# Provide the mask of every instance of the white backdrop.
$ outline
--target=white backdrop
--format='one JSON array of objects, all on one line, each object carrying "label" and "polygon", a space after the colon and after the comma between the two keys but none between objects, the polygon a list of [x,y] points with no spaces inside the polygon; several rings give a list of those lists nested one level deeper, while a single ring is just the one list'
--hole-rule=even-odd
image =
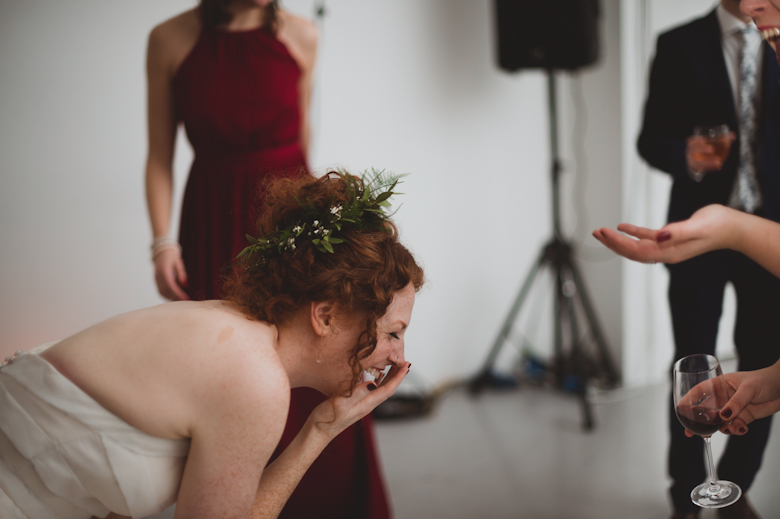
[{"label": "white backdrop", "polygon": [[[429,283],[419,298],[406,344],[418,381],[428,386],[478,370],[535,256],[551,233],[546,82],[541,72],[502,73],[495,65],[492,1],[484,0],[331,0],[322,26],[315,89],[313,141],[310,163],[317,172],[336,165],[358,171],[371,166],[408,174],[397,219],[405,241],[425,266]],[[155,24],[194,5],[194,0],[71,1],[11,0],[0,2],[0,349],[2,355],[65,336],[111,315],[162,302],[154,287],[148,247],[151,239],[143,194],[143,169],[146,151],[144,57],[147,33]],[[560,78],[561,144],[565,168],[563,206],[565,228],[579,246],[579,256],[615,358],[623,364],[629,385],[656,380],[665,372],[670,348],[662,267],[629,266],[598,248],[588,231],[626,219],[661,224],[667,203],[663,176],[645,174],[633,150],[643,86],[642,39],[686,16],[705,11],[711,2],[689,0],[683,8],[672,0],[605,0],[602,4],[602,61],[576,78]],[[539,355],[549,354],[549,298],[536,297],[532,303],[542,323],[528,339]],[[177,205],[192,156],[180,133],[176,161]],[[285,7],[312,18],[314,0],[285,0]],[[637,182],[655,186],[637,196]]]}]

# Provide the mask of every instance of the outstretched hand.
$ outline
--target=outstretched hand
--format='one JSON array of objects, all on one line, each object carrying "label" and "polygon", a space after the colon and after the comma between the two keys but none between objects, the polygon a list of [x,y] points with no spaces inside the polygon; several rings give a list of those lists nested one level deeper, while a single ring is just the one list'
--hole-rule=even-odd
[{"label": "outstretched hand", "polygon": [[380,382],[378,386],[373,382],[362,382],[354,386],[350,395],[334,396],[322,403],[313,410],[309,418],[319,430],[325,433],[329,439],[334,438],[348,427],[367,415],[380,404],[392,396],[408,372],[411,364],[407,362],[401,366],[392,366],[387,374]]},{"label": "outstretched hand", "polygon": [[669,224],[657,231],[629,224],[621,224],[616,228],[627,235],[625,235],[608,228],[597,229],[593,232],[593,236],[616,253],[634,261],[649,263],[676,263],[713,250],[729,248],[734,238],[732,229],[737,211],[720,205],[710,205],[699,210],[688,220]]}]

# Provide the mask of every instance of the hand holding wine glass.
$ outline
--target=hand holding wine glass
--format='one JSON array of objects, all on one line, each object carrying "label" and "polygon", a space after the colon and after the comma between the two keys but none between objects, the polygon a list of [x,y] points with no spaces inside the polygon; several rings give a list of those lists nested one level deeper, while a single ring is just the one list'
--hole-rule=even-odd
[{"label": "hand holding wine glass", "polygon": [[721,408],[729,401],[728,389],[724,382],[722,370],[717,359],[710,355],[699,354],[682,358],[675,363],[673,390],[676,414],[682,425],[688,430],[703,437],[705,441],[707,457],[711,480],[698,486],[691,491],[691,499],[696,505],[707,508],[721,508],[735,503],[740,497],[742,492],[739,486],[733,483],[717,479],[712,456],[710,436],[721,428],[725,422],[720,415]]},{"label": "hand holding wine glass", "polygon": [[697,126],[694,130],[693,135],[688,138],[686,144],[686,160],[691,177],[697,182],[701,181],[706,173],[720,170],[728,157],[731,145],[737,136],[724,124],[714,126]]},{"label": "hand holding wine glass", "polygon": [[[755,420],[769,416],[780,411],[780,360],[773,365],[759,370],[728,373],[722,376],[723,382],[722,386],[728,393],[728,402],[722,407],[720,415],[724,422],[719,430],[725,434],[742,435],[748,432],[748,425]],[[697,385],[680,402],[686,405],[699,399],[701,394],[706,391],[706,387]],[[691,437],[695,434],[686,428],[686,435]]]}]

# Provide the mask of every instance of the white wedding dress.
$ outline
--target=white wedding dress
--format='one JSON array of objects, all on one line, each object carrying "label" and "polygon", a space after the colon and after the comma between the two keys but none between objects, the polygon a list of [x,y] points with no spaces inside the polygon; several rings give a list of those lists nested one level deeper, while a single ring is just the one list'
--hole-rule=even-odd
[{"label": "white wedding dress", "polygon": [[109,512],[139,518],[159,513],[175,502],[189,446],[189,441],[157,438],[142,432],[106,410],[36,354],[55,343],[49,343],[33,352],[22,354],[0,368],[0,518],[5,519],[88,519],[93,516],[105,517]]}]

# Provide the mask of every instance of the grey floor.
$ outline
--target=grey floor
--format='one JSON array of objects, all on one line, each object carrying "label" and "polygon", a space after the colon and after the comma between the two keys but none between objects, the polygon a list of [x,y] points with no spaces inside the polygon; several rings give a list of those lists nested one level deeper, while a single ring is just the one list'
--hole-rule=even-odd
[{"label": "grey floor", "polygon": [[[475,399],[462,389],[445,396],[429,418],[407,421],[378,423],[379,445],[397,519],[491,519],[514,518],[545,519],[609,519],[614,518],[667,519],[670,515],[666,494],[666,407],[668,388],[666,384],[631,390],[627,389],[593,395],[597,426],[593,433],[582,432],[579,402],[569,395],[529,386],[507,392],[487,392]],[[780,517],[780,428],[774,428],[761,470],[749,494],[752,502],[764,519]],[[722,451],[727,437],[719,433],[712,437],[716,456]],[[717,517],[712,511],[704,512],[701,519]]]},{"label": "grey floor", "polygon": [[[378,442],[396,519],[618,519],[667,519],[670,514],[666,494],[666,407],[668,388],[666,384],[635,389],[621,389],[592,396],[597,425],[593,433],[582,432],[579,403],[570,395],[528,386],[505,392],[487,391],[475,400],[464,390],[456,390],[443,397],[429,417],[409,420],[377,422]],[[774,427],[761,470],[750,492],[751,500],[764,519],[780,518],[780,426]],[[716,456],[723,450],[726,438],[721,433],[712,437]],[[705,510],[700,519],[716,518],[715,512]],[[172,509],[155,518],[172,519]]]}]

